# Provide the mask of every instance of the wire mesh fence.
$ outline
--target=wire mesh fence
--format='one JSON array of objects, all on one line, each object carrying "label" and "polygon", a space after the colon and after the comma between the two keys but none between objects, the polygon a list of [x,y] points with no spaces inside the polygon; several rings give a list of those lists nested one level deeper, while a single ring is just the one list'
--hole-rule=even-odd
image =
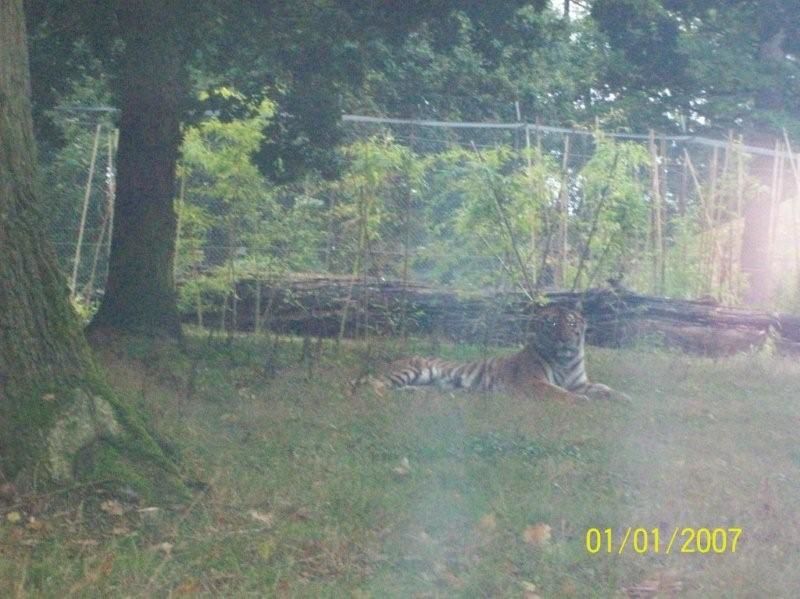
[{"label": "wire mesh fence", "polygon": [[[743,145],[739,139],[713,140],[698,137],[582,131],[519,122],[472,123],[345,116],[342,124],[346,135],[340,178],[333,182],[312,178],[279,187],[270,186],[257,172],[248,146],[222,127],[195,136],[180,165],[178,199],[179,225],[175,273],[184,310],[202,312],[205,305],[224,305],[223,314],[235,308],[237,286],[244,280],[270,282],[290,276],[345,277],[366,282],[401,282],[468,290],[521,291],[531,296],[545,289],[581,289],[614,281],[640,291],[688,297],[709,294],[725,301],[739,301],[749,276],[742,260],[745,208],[749,203],[765,209],[768,252],[776,294],[794,298],[800,255],[797,216],[798,164],[787,139],[778,141],[774,150]],[[50,198],[50,237],[75,295],[90,301],[103,291],[113,218],[115,134],[111,126],[77,125],[67,153],[45,158],[45,187]],[[231,162],[207,160],[213,152],[229,152]]]}]

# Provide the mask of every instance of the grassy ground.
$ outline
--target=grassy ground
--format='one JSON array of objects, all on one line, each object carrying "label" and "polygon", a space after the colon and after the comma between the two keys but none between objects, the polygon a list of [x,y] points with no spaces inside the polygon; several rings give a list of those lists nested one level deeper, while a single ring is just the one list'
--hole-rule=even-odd
[{"label": "grassy ground", "polygon": [[[347,382],[359,375],[365,361],[363,348],[347,346],[337,353],[328,341],[301,364],[301,341],[286,339],[274,351],[266,340],[243,337],[227,342],[189,334],[189,356],[140,341],[101,356],[118,391],[144,410],[191,476],[209,483],[189,504],[152,506],[90,487],[0,503],[0,596],[313,596],[406,597],[411,596],[624,597],[623,588],[692,597],[792,597],[800,586],[800,448],[796,443],[800,414],[800,364],[764,355],[744,356],[718,362],[651,350],[590,350],[590,375],[633,396],[633,405],[602,403],[570,405],[441,391],[397,392],[380,399],[364,388],[352,394]],[[664,548],[675,527],[743,528],[735,554],[681,554],[676,546],[668,556]],[[421,342],[406,348],[380,346],[371,359],[375,364],[406,351],[463,358],[481,355],[475,348],[438,347]],[[626,527],[660,528],[662,552],[638,555],[629,546],[617,553]],[[587,528],[612,528],[614,553],[588,554],[585,544]]]}]

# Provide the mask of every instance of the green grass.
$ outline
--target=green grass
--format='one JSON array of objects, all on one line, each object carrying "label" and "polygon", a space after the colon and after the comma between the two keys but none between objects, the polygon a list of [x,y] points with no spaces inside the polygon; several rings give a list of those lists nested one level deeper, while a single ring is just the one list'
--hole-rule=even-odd
[{"label": "green grass", "polygon": [[[478,348],[432,347],[425,341],[376,345],[368,358],[361,346],[324,344],[320,356],[301,364],[301,341],[284,338],[267,368],[268,341],[240,336],[229,345],[196,332],[188,336],[188,357],[170,348],[139,341],[100,356],[118,393],[141,408],[190,476],[210,485],[189,503],[146,510],[132,498],[116,497],[126,513],[111,515],[104,492],[84,487],[56,495],[23,498],[15,505],[0,504],[0,596],[313,596],[332,597],[521,596],[562,597],[623,597],[621,589],[650,580],[679,581],[689,597],[791,597],[800,589],[800,452],[796,441],[800,415],[800,364],[762,354],[715,361],[652,350],[589,350],[590,375],[633,396],[632,406],[602,402],[579,405],[433,390],[395,392],[379,399],[365,387],[352,394],[348,381],[398,355],[417,352],[462,359],[482,355]],[[663,544],[676,526],[741,527],[744,531],[735,555],[587,554],[584,543],[587,527],[613,528],[616,536],[628,527],[660,527]],[[551,526],[551,541],[535,546],[524,541],[524,529],[540,522]],[[21,522],[8,522],[11,511],[21,515]]]}]

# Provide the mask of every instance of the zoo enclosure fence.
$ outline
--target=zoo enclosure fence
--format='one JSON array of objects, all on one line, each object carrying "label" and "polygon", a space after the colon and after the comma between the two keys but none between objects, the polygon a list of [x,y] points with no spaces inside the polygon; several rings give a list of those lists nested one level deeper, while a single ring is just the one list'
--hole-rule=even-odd
[{"label": "zoo enclosure fence", "polygon": [[[786,134],[771,149],[748,145],[732,135],[723,141],[697,136],[579,130],[527,122],[485,123],[343,115],[342,123],[349,142],[384,139],[408,149],[415,156],[433,157],[456,147],[475,154],[503,149],[513,158],[503,168],[525,172],[533,161],[547,156],[559,169],[549,175],[553,193],[540,208],[541,214],[551,216],[551,230],[531,240],[519,272],[529,268],[539,288],[602,285],[603,268],[581,273],[578,264],[602,257],[589,255],[591,223],[604,209],[601,201],[594,214],[581,214],[585,167],[596,153],[599,137],[639,146],[650,157],[649,166],[637,172],[648,221],[642,244],[646,256],[628,276],[637,290],[698,296],[708,293],[734,302],[742,293],[742,279],[736,276],[740,266],[744,203],[753,192],[761,195],[768,212],[770,270],[790,273],[789,280],[796,281],[800,272],[800,242],[798,235],[799,158]],[[179,240],[178,283],[184,287],[213,271],[227,271],[229,276],[251,276],[247,262],[265,278],[311,271],[323,275],[348,275],[377,281],[394,279],[469,289],[490,286],[499,289],[516,289],[513,233],[509,249],[491,251],[490,244],[461,243],[450,227],[437,227],[425,205],[435,195],[455,194],[454,189],[436,188],[441,172],[432,167],[426,173],[424,196],[411,202],[396,201],[381,215],[380,234],[366,241],[352,222],[358,214],[342,214],[342,199],[332,187],[308,182],[279,191],[280,202],[289,207],[299,196],[317,199],[317,235],[264,242],[263,236],[242,236],[234,243],[219,231],[194,244]],[[51,238],[73,294],[90,300],[103,290],[113,219],[116,133],[111,125],[86,122],[81,139],[73,140],[84,160],[83,184],[66,190],[58,197],[60,218],[53,223]],[[207,197],[202,200],[211,217],[224,221],[227,209],[224,201]],[[694,244],[695,271],[681,287],[675,283],[687,265],[686,245]],[[459,207],[459,202],[440,200],[436,217],[445,222]],[[181,202],[192,203],[192,181],[181,179]],[[491,181],[486,189],[486,203],[504,202],[504,184],[500,184],[499,199],[492,199]],[[255,258],[269,254],[281,258],[280,265]],[[292,255],[311,253],[311,260],[292,261]]]}]

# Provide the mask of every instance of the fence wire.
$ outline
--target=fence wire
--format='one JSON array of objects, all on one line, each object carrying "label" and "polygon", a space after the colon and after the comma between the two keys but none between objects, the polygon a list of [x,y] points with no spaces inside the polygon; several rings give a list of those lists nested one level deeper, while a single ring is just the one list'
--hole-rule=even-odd
[{"label": "fence wire", "polygon": [[[745,145],[736,139],[714,140],[689,136],[595,132],[524,123],[479,123],[392,119],[347,115],[342,124],[350,148],[362,144],[361,153],[345,151],[343,178],[335,183],[309,180],[275,189],[265,186],[249,211],[238,211],[231,198],[215,197],[208,173],[183,169],[178,210],[181,216],[175,274],[186,305],[193,305],[198,294],[221,302],[240,279],[309,274],[446,286],[459,289],[519,289],[524,270],[540,290],[605,284],[605,277],[622,277],[632,289],[684,296],[711,295],[734,302],[742,295],[741,259],[744,207],[756,194],[767,211],[769,256],[778,294],[795,294],[798,269],[797,159],[781,140],[774,151]],[[62,269],[74,284],[74,294],[90,300],[101,294],[107,271],[113,215],[115,134],[108,124],[98,130],[89,123],[76,124],[67,153],[43,157],[49,231]],[[603,189],[592,191],[587,167],[597,156],[600,137],[634,145],[648,158],[632,175],[640,193],[645,225],[637,232],[606,232],[603,244],[595,245],[593,224],[627,218],[624,214],[605,214],[621,206],[602,201]],[[508,198],[528,192],[518,188],[539,161],[550,161],[539,194],[528,231],[524,214],[507,213],[515,231],[497,222],[487,227],[469,218],[495,219],[520,206]],[[484,153],[496,162],[484,164],[487,176],[475,170]],[[614,251],[618,265],[603,264]],[[461,149],[461,162],[452,155]]]}]

